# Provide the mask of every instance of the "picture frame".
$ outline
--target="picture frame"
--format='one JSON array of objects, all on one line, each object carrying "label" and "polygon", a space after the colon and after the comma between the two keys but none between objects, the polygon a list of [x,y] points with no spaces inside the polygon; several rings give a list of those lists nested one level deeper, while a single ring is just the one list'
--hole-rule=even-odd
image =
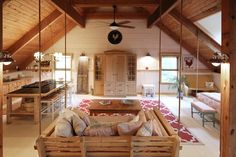
[{"label": "picture frame", "polygon": [[183,70],[186,71],[194,71],[196,68],[196,58],[195,60],[194,56],[188,55],[183,55],[182,62],[183,62],[182,67]]}]

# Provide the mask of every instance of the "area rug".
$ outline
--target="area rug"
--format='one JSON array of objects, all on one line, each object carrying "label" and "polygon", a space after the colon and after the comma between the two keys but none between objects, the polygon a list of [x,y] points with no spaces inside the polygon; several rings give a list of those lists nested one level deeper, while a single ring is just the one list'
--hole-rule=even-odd
[{"label": "area rug", "polygon": [[[192,134],[186,127],[184,127],[182,123],[178,124],[178,120],[168,108],[162,103],[161,102],[160,109],[160,110],[163,115],[174,129],[177,131],[179,130],[179,135],[181,139],[181,142],[187,144],[187,143],[192,144],[200,144],[201,142],[194,136]],[[154,107],[158,107],[159,102],[156,100],[140,100],[141,106],[144,110],[150,110],[154,108]],[[88,99],[84,99],[79,105],[79,108],[85,112],[89,114],[89,109],[88,111],[89,103],[92,101]],[[115,115],[119,115],[117,114],[112,114]]]}]

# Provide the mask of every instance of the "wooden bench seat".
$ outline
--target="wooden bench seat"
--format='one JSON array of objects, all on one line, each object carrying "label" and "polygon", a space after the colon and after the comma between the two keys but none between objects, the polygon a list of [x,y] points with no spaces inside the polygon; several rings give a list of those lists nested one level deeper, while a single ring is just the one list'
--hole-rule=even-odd
[{"label": "wooden bench seat", "polygon": [[[215,118],[216,110],[212,108],[204,103],[199,101],[195,101],[191,102],[191,115],[193,119],[193,113],[197,113],[200,114],[200,115],[202,119],[202,126],[204,127],[205,122],[212,122],[214,127],[215,127],[215,120],[216,122]],[[211,115],[211,120],[207,119],[206,116],[207,115]],[[194,109],[198,111],[196,111],[192,110]]]}]

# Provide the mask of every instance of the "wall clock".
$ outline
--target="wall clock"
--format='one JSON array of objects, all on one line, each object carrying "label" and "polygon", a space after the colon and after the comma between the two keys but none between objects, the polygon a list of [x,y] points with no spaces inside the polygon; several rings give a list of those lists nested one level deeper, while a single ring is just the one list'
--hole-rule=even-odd
[{"label": "wall clock", "polygon": [[115,30],[111,31],[108,35],[108,41],[112,44],[119,44],[120,43],[122,39],[122,35],[121,32],[118,31],[118,30]]}]

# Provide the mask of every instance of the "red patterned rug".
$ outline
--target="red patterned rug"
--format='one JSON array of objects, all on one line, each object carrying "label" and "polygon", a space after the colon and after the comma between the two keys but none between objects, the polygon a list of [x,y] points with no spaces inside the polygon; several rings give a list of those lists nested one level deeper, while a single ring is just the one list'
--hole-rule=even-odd
[{"label": "red patterned rug", "polygon": [[[162,103],[161,102],[160,109],[160,110],[163,115],[175,130],[178,130],[178,127],[180,127],[179,131],[179,135],[181,138],[181,142],[184,143],[199,144],[200,142],[197,138],[193,136],[191,132],[185,127],[184,127],[182,123],[178,124],[178,120],[177,119],[167,107]],[[159,102],[156,100],[140,100],[142,108],[145,110],[149,110],[155,108],[153,107],[157,107]],[[88,111],[89,104],[91,101],[92,100],[85,99],[80,103],[79,108],[89,114],[89,109]],[[118,114],[113,114],[116,115]]]}]

